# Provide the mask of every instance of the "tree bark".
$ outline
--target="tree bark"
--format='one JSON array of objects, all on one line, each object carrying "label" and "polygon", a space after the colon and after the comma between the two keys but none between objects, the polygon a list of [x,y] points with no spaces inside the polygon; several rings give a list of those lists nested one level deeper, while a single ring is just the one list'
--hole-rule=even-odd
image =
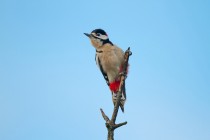
[{"label": "tree bark", "polygon": [[104,110],[100,109],[102,116],[106,122],[105,124],[106,124],[107,129],[108,133],[107,140],[114,140],[114,130],[117,129],[117,128],[127,124],[127,122],[119,123],[120,124],[115,124],[115,123],[117,116],[119,108],[121,96],[122,96],[122,89],[125,82],[126,77],[129,58],[130,55],[132,54],[130,50],[130,46],[126,51],[124,55],[124,61],[123,70],[123,74],[121,74],[120,80],[120,84],[117,94],[117,102],[115,104],[111,120],[109,119],[103,111]]}]

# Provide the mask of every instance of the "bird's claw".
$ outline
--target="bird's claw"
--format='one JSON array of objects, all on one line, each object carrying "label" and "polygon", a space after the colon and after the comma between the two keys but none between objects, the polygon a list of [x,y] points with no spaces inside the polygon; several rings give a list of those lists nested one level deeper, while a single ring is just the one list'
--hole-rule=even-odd
[{"label": "bird's claw", "polygon": [[127,77],[127,74],[125,72],[121,72],[120,71],[119,76],[124,76],[126,80]]}]

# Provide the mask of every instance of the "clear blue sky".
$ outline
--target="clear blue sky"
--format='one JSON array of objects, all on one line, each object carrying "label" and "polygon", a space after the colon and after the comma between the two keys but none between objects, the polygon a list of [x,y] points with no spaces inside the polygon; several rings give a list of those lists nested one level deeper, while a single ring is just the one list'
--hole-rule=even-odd
[{"label": "clear blue sky", "polygon": [[107,31],[111,41],[125,50],[130,46],[133,54],[130,60],[130,68],[127,83],[127,101],[124,115],[120,111],[117,122],[128,121],[128,124],[115,131],[115,140],[210,140],[210,134],[210,9],[210,0],[128,0],[103,1],[93,0],[13,0],[0,0],[0,140],[99,140],[106,139],[107,131],[100,113],[99,109],[103,108],[107,115],[111,115],[113,107],[110,92],[103,78],[94,61],[95,52],[84,32],[90,32],[96,28],[101,28]]}]

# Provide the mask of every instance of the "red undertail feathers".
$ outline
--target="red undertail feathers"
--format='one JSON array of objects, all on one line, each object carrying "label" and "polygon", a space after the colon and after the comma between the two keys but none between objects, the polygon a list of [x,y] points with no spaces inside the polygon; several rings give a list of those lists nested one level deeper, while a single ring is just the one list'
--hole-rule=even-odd
[{"label": "red undertail feathers", "polygon": [[110,83],[109,87],[112,92],[116,93],[117,92],[120,85],[120,81],[115,81],[111,83]]}]

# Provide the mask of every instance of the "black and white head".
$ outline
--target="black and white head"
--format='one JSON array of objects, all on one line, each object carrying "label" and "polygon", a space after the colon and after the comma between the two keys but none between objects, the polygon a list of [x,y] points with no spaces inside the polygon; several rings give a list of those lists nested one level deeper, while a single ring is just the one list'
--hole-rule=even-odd
[{"label": "black and white head", "polygon": [[103,46],[104,44],[109,43],[112,45],[113,45],[112,42],[110,42],[107,34],[104,30],[100,29],[97,29],[93,30],[89,35],[88,33],[84,33],[85,35],[89,37],[93,46],[97,49]]}]

